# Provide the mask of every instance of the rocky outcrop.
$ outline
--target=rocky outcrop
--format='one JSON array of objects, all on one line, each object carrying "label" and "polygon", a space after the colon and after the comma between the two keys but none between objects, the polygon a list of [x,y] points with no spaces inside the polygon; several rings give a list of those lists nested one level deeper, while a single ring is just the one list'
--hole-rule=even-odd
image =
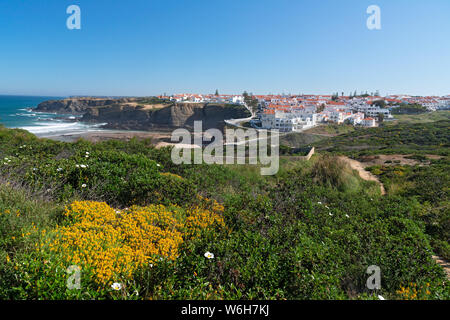
[{"label": "rocky outcrop", "polygon": [[86,114],[82,117],[82,121],[88,122],[105,123],[109,123],[104,127],[118,129],[129,129],[138,130],[179,128],[180,127],[191,129],[194,127],[194,121],[202,121],[202,125],[203,129],[216,128],[223,129],[225,119],[240,118],[248,117],[250,114],[245,107],[232,105],[220,104],[185,104],[184,103],[171,105],[154,110],[147,110],[144,108],[119,105],[89,109]]},{"label": "rocky outcrop", "polygon": [[158,101],[154,103],[150,98],[129,98],[113,99],[91,98],[70,98],[70,99],[46,101],[38,105],[35,111],[40,112],[47,112],[63,114],[67,114],[82,115],[81,121],[95,123],[106,123],[105,128],[115,129],[136,130],[167,129],[182,127],[192,129],[194,125],[194,121],[202,121],[203,129],[215,128],[222,129],[225,125],[224,120],[231,119],[244,118],[251,115],[244,106],[224,104],[192,103],[174,103],[166,101],[162,102]]},{"label": "rocky outcrop", "polygon": [[93,107],[105,106],[114,104],[119,103],[126,103],[132,100],[128,98],[118,99],[112,99],[90,98],[68,98],[70,99],[56,100],[51,100],[43,102],[36,107],[35,111],[40,112],[45,112],[63,114],[74,114],[78,115],[83,114]]}]

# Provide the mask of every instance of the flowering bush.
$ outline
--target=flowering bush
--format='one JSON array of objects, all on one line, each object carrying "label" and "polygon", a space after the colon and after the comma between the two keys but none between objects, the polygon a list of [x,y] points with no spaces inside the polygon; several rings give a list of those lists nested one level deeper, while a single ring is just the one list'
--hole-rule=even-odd
[{"label": "flowering bush", "polygon": [[[404,166],[379,167],[388,194],[380,198],[378,190],[349,170],[343,170],[320,154],[307,163],[284,157],[280,159],[280,171],[276,176],[262,177],[255,166],[175,165],[170,161],[170,148],[154,149],[145,141],[110,141],[93,144],[82,140],[75,143],[62,143],[39,139],[23,131],[0,129],[0,219],[0,299],[313,299],[378,299],[378,294],[386,299],[450,299],[450,287],[443,270],[431,257],[436,253],[445,258],[448,251],[448,158],[432,160],[431,164],[408,168]],[[382,289],[375,293],[366,288],[367,266],[375,264],[382,269]],[[67,282],[71,276],[67,269],[81,271],[81,289],[68,289]],[[358,137],[354,143],[364,142],[364,137]],[[197,195],[219,200],[220,204]],[[400,184],[396,191],[389,185]],[[416,283],[418,288],[406,284]]]},{"label": "flowering bush", "polygon": [[76,201],[66,208],[65,214],[70,222],[63,226],[59,226],[44,235],[40,250],[53,252],[59,254],[65,266],[78,265],[85,269],[90,269],[94,275],[96,282],[101,285],[110,285],[117,280],[130,280],[137,269],[145,265],[157,265],[162,259],[175,260],[179,254],[179,247],[185,241],[200,235],[203,230],[217,226],[225,226],[221,214],[223,208],[214,204],[214,211],[203,209],[199,207],[187,210],[174,206],[153,205],[145,207],[134,206],[125,210],[115,210],[105,203],[88,201]]},{"label": "flowering bush", "polygon": [[400,286],[400,290],[396,291],[400,299],[407,300],[425,300],[431,298],[430,283],[426,283],[425,286],[422,286],[418,287],[417,283],[409,283],[409,285],[405,286]]}]

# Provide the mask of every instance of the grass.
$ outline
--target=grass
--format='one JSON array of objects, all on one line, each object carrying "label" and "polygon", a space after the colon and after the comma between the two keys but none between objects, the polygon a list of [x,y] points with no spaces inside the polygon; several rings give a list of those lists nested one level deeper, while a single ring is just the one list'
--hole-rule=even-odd
[{"label": "grass", "polygon": [[313,144],[322,140],[326,139],[325,137],[314,134],[300,132],[297,133],[295,132],[284,135],[280,135],[280,145],[296,148],[297,148]]},{"label": "grass", "polygon": [[[0,299],[11,299],[374,299],[377,293],[392,299],[403,298],[397,291],[413,282],[421,289],[417,299],[450,299],[450,290],[442,270],[431,258],[436,250],[445,250],[445,216],[439,206],[447,200],[445,159],[435,160],[441,166],[432,172],[414,171],[414,189],[405,186],[397,179],[398,192],[382,197],[376,184],[362,180],[357,173],[341,162],[332,154],[315,154],[310,161],[299,161],[294,157],[280,157],[280,171],[274,176],[260,176],[260,165],[176,165],[171,161],[169,148],[155,149],[146,141],[108,141],[95,144],[81,140],[75,143],[65,143],[39,139],[23,131],[0,128],[0,235]],[[399,132],[399,139],[420,142],[424,135],[431,139],[428,148],[445,138],[446,123],[431,126],[403,127],[384,132],[388,127],[362,133],[357,131],[336,138],[337,147],[371,141]],[[170,254],[175,247],[160,233],[177,230],[182,235],[190,228],[187,222],[196,224],[196,236],[176,242],[176,256],[140,253],[141,260],[124,276],[113,253],[120,253],[130,264],[134,263],[128,248],[146,248],[145,242],[155,238],[154,248]],[[383,276],[383,289],[375,294],[366,288],[366,268],[374,264],[380,266]],[[81,290],[67,290],[65,268],[83,261]],[[220,228],[206,229],[211,218],[221,221]],[[108,283],[99,282],[95,274],[104,275],[107,270]],[[122,283],[122,289],[117,291],[110,287],[110,282]],[[92,247],[87,239],[103,248],[87,254]],[[214,253],[214,259],[205,258],[206,252]],[[217,218],[207,212],[217,212]]]},{"label": "grass", "polygon": [[442,121],[419,123],[403,123],[375,128],[364,129],[360,128],[350,133],[344,134],[324,140],[318,142],[313,144],[319,151],[336,152],[345,154],[357,157],[357,156],[373,154],[429,154],[444,155],[448,154],[450,120],[440,120]]},{"label": "grass", "polygon": [[430,112],[419,114],[403,114],[394,116],[395,120],[391,121],[384,122],[384,125],[395,125],[403,123],[426,123],[439,121],[444,120],[450,120],[450,110],[442,110],[440,111]]},{"label": "grass", "polygon": [[345,124],[329,124],[325,125],[321,125],[307,130],[304,132],[310,134],[333,135],[337,135],[351,132],[355,130],[355,128],[353,125]]}]

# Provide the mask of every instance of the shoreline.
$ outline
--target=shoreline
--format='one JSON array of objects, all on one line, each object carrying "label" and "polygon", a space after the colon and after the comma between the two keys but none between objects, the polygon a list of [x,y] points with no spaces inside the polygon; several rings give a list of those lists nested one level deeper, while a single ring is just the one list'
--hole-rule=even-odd
[{"label": "shoreline", "polygon": [[103,130],[89,131],[69,133],[62,133],[51,135],[35,135],[39,138],[51,139],[52,140],[64,142],[75,142],[80,139],[84,139],[91,142],[99,142],[109,140],[123,140],[127,141],[133,138],[144,139],[152,139],[152,144],[156,145],[163,142],[167,144],[170,140],[171,136],[170,132],[156,131],[148,131],[126,130],[121,130],[105,129]]}]

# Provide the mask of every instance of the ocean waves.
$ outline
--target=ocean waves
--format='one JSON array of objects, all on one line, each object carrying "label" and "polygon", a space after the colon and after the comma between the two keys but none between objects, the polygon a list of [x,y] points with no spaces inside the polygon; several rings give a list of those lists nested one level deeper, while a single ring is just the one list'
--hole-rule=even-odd
[{"label": "ocean waves", "polygon": [[16,128],[26,130],[40,137],[51,137],[77,134],[94,131],[102,131],[101,127],[106,124],[90,124],[81,122],[79,116],[68,114],[61,114],[37,112],[31,109],[46,98],[36,98],[13,96],[0,96],[0,123],[9,128]]},{"label": "ocean waves", "polygon": [[74,134],[93,131],[98,131],[102,129],[100,127],[104,124],[97,124],[93,125],[89,124],[85,124],[80,122],[51,121],[50,121],[44,122],[37,122],[32,125],[20,127],[20,128],[28,131],[38,136],[42,137],[46,137],[58,135],[63,135]]}]

